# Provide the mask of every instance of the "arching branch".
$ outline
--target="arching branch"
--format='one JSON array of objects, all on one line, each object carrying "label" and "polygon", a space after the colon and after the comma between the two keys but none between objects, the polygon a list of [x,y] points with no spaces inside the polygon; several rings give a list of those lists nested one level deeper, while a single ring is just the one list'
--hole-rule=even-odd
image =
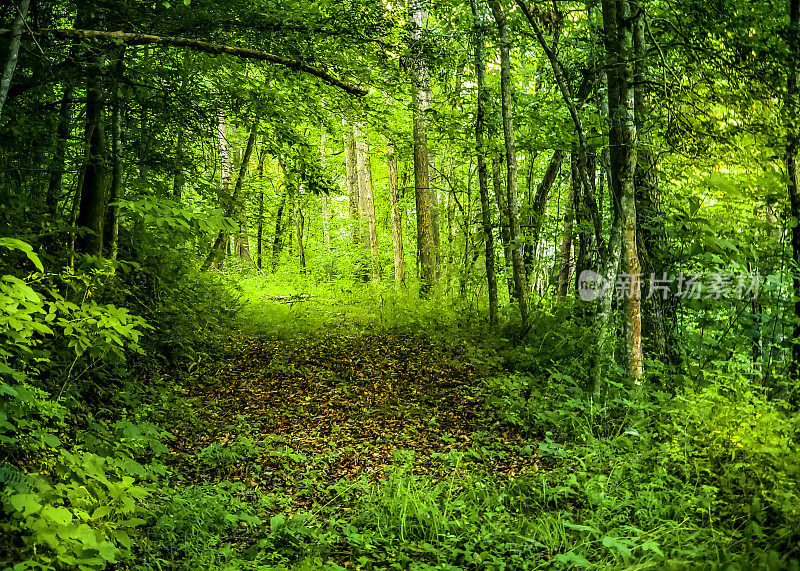
[{"label": "arching branch", "polygon": [[[130,33],[120,31],[112,32],[108,31],[63,28],[59,29],[42,29],[35,32],[39,34],[46,34],[61,38],[76,39],[101,39],[121,42],[127,45],[161,45],[187,48],[196,51],[217,55],[229,55],[241,58],[268,62],[283,66],[312,75],[353,95],[360,96],[366,95],[367,91],[335,77],[322,69],[305,64],[299,61],[286,58],[258,50],[214,43],[182,37],[170,36],[159,36],[146,34]],[[11,34],[11,30],[0,29],[0,37]]]}]

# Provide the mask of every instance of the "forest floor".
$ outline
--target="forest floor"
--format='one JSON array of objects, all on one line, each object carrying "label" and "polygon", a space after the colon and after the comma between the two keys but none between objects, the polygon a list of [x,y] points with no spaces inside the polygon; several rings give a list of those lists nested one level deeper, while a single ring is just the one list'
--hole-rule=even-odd
[{"label": "forest floor", "polygon": [[535,445],[496,423],[484,407],[483,380],[492,373],[486,366],[472,363],[466,349],[438,346],[422,338],[405,335],[371,334],[352,336],[328,334],[313,338],[285,340],[260,336],[236,337],[228,340],[223,354],[194,369],[181,389],[194,411],[175,426],[171,449],[184,477],[195,482],[240,481],[263,492],[280,494],[275,507],[284,510],[307,510],[330,504],[346,480],[373,483],[383,477],[387,466],[412,458],[414,473],[443,479],[455,467],[506,479],[541,468]]}]

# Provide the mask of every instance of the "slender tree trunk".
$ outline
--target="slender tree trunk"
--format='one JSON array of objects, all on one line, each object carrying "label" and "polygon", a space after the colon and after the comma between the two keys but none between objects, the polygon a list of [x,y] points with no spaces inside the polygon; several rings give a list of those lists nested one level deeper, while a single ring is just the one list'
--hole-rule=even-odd
[{"label": "slender tree trunk", "polygon": [[523,0],[515,0],[534,31],[540,45],[545,52],[551,65],[564,101],[568,109],[574,125],[578,140],[578,168],[582,183],[584,197],[590,204],[590,212],[595,232],[595,239],[603,257],[602,240],[602,221],[599,210],[596,205],[593,182],[588,176],[588,144],[585,130],[569,84],[555,53],[549,46],[536,19],[532,14]]},{"label": "slender tree trunk", "polygon": [[257,231],[257,267],[260,272],[262,269],[262,254],[263,232],[264,194],[262,189],[259,194],[258,228]]},{"label": "slender tree trunk", "polygon": [[538,188],[532,204],[530,236],[533,251],[535,252],[539,241],[548,197],[560,170],[565,154],[563,150],[555,150],[548,164],[548,166]]},{"label": "slender tree trunk", "polygon": [[10,40],[6,61],[0,81],[0,116],[2,112],[9,91],[17,63],[24,23],[31,1],[29,0],[21,0],[19,6],[15,7],[16,15],[14,22],[11,29],[11,42]]},{"label": "slender tree trunk", "polygon": [[434,252],[435,277],[437,281],[440,279],[442,270],[440,227],[440,217],[439,180],[430,183],[430,197],[432,214],[431,219],[433,236]]},{"label": "slender tree trunk", "polygon": [[[235,253],[244,259],[250,259],[246,233],[246,212],[241,195],[249,164],[256,142],[260,115],[255,111],[255,115],[240,166],[239,172],[234,186],[234,190],[225,211],[225,216],[235,218],[239,224],[239,230],[236,238],[237,244]],[[220,230],[212,248],[203,265],[201,270],[207,270],[215,263],[219,265],[224,258],[226,247],[230,241],[229,236],[224,231]],[[230,156],[229,148],[220,141],[221,153],[224,148],[228,157]],[[223,170],[223,176],[230,176],[229,166],[227,170]],[[225,161],[225,155],[223,155],[223,165]]]},{"label": "slender tree trunk", "polygon": [[387,144],[388,172],[388,179],[391,207],[392,236],[393,242],[394,264],[395,283],[401,286],[405,287],[405,267],[402,236],[402,218],[398,203],[398,182],[397,159],[395,147],[393,141],[389,140]]},{"label": "slender tree trunk", "polygon": [[573,152],[570,155],[571,177],[571,185],[563,219],[563,235],[560,250],[560,261],[558,277],[558,296],[561,298],[565,297],[569,289],[570,279],[572,272],[574,263],[573,250],[573,226],[575,195],[580,193],[580,187],[581,183],[578,172],[577,160],[577,154]]},{"label": "slender tree trunk", "polygon": [[184,164],[184,153],[183,149],[184,143],[184,127],[179,125],[176,145],[177,149],[177,157],[178,165],[173,180],[173,188],[172,192],[173,198],[176,202],[180,202],[182,195],[185,183]]},{"label": "slender tree trunk", "polygon": [[283,236],[284,224],[283,220],[284,214],[284,209],[286,201],[286,195],[284,195],[281,200],[280,204],[275,217],[275,229],[272,248],[272,267],[273,273],[277,270],[283,243]]},{"label": "slender tree trunk", "polygon": [[112,165],[111,182],[108,200],[107,216],[104,227],[105,237],[105,246],[111,259],[116,259],[118,252],[119,222],[119,208],[116,203],[122,196],[122,177],[123,173],[122,154],[122,124],[121,107],[122,103],[121,82],[124,72],[125,47],[123,46],[119,51],[115,64],[115,70],[113,90],[112,121]]},{"label": "slender tree trunk", "polygon": [[[329,218],[328,199],[327,195],[323,192],[320,197],[321,205],[323,240],[324,246],[328,260],[326,262],[326,279],[330,280],[333,275],[333,263],[329,227]],[[321,126],[320,141],[320,161],[321,173],[324,174],[327,164],[327,135],[324,124]]]},{"label": "slender tree trunk", "polygon": [[355,245],[359,243],[360,239],[359,233],[360,229],[360,222],[359,209],[360,201],[358,176],[357,167],[357,154],[356,143],[352,126],[344,119],[342,119],[342,124],[345,129],[344,139],[347,186],[348,188],[348,207],[351,225],[351,243]]},{"label": "slender tree trunk", "polygon": [[481,204],[481,216],[484,235],[485,253],[485,261],[489,302],[489,319],[491,328],[498,324],[498,300],[497,283],[494,265],[495,261],[490,202],[487,176],[485,134],[485,118],[487,102],[487,96],[485,83],[486,61],[485,36],[486,24],[483,7],[479,5],[479,0],[471,0],[471,6],[474,22],[475,43],[474,58],[475,75],[477,80],[477,103],[475,133],[479,188]]},{"label": "slender tree trunk", "polygon": [[502,188],[502,180],[500,172],[500,160],[495,154],[492,158],[492,174],[493,188],[500,216],[500,226],[504,257],[504,270],[509,298],[514,300],[514,285],[512,271],[512,264],[511,243],[509,225],[509,218],[507,204]]},{"label": "slender tree trunk", "polygon": [[[329,217],[327,195],[324,193],[321,194],[321,202],[323,239],[323,243],[326,250],[329,254],[331,248],[329,228]],[[327,135],[323,125],[320,135],[320,161],[321,173],[324,173],[326,166],[327,151],[326,149]]]},{"label": "slender tree trunk", "polygon": [[[800,221],[800,166],[798,162],[798,150],[800,146],[800,69],[800,0],[789,0],[789,14],[790,18],[788,40],[789,53],[788,58],[788,80],[786,101],[785,105],[787,126],[787,140],[786,157],[788,177],[788,190],[790,201],[790,212],[794,221]],[[792,256],[795,267],[793,281],[795,299],[794,308],[796,318],[793,333],[791,377],[796,383],[800,376],[800,275],[796,268],[800,267],[800,224],[795,223],[792,227]]]},{"label": "slender tree trunk", "polygon": [[507,189],[509,220],[509,233],[512,249],[512,265],[515,291],[520,310],[521,318],[523,325],[527,325],[528,319],[528,295],[523,256],[523,245],[520,240],[521,236],[518,207],[517,181],[517,166],[512,107],[510,64],[510,47],[511,41],[509,37],[507,22],[498,0],[490,0],[489,4],[498,27],[501,58],[501,105],[507,164]]},{"label": "slender tree trunk", "polygon": [[[455,195],[456,191],[455,187],[451,187],[448,193],[447,214],[448,240],[448,254],[447,269],[448,281],[447,286],[448,296],[451,289],[453,276],[456,272],[455,266],[456,234],[456,199]],[[451,178],[454,172],[451,158]]]},{"label": "slender tree trunk", "polygon": [[72,107],[74,95],[74,88],[72,82],[65,82],[59,110],[59,119],[56,136],[55,148],[52,161],[49,182],[46,197],[46,204],[47,210],[52,219],[56,219],[58,203],[61,197],[63,176],[66,170],[66,150],[72,129],[71,125]]},{"label": "slender tree trunk", "polygon": [[75,192],[72,198],[72,202],[70,210],[69,223],[70,228],[68,249],[69,253],[69,260],[68,264],[70,268],[74,268],[74,255],[76,251],[76,229],[81,200],[81,196],[87,169],[90,157],[91,139],[91,131],[85,134],[83,145],[83,161],[78,173]]},{"label": "slender tree trunk", "polygon": [[435,245],[433,222],[433,212],[429,173],[429,157],[427,137],[427,113],[430,108],[428,69],[424,56],[422,29],[427,25],[428,14],[425,0],[410,0],[408,5],[411,46],[413,54],[411,68],[413,116],[414,171],[417,224],[417,242],[420,270],[420,294],[424,297],[428,295],[436,280],[437,271],[436,264],[437,255]]},{"label": "slender tree trunk", "polygon": [[298,253],[302,274],[306,274],[306,261],[303,241],[304,235],[304,216],[295,195],[294,181],[288,181],[288,193],[290,201],[292,207],[295,230],[295,235],[297,239]]},{"label": "slender tree trunk", "polygon": [[361,129],[360,125],[356,125],[357,143],[357,154],[358,158],[361,204],[362,215],[367,224],[368,244],[370,250],[372,270],[372,279],[376,281],[380,280],[381,271],[380,270],[377,231],[373,192],[373,184],[368,134]]}]

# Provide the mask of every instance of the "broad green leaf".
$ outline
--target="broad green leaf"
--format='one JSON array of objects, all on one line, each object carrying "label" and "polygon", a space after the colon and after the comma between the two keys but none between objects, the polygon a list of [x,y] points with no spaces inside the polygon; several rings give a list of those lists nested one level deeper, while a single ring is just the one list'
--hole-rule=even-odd
[{"label": "broad green leaf", "polygon": [[12,238],[4,237],[0,239],[0,245],[12,250],[18,250],[22,251],[40,272],[44,272],[43,266],[37,254],[34,253],[31,245],[23,241]]},{"label": "broad green leaf", "polygon": [[10,497],[9,501],[14,508],[18,511],[23,512],[23,515],[27,516],[32,515],[38,512],[42,509],[42,505],[38,500],[38,496],[35,494],[18,494]]},{"label": "broad green leaf", "polygon": [[68,525],[72,522],[73,516],[69,509],[63,507],[45,506],[41,512],[42,517],[46,518],[60,525]]}]

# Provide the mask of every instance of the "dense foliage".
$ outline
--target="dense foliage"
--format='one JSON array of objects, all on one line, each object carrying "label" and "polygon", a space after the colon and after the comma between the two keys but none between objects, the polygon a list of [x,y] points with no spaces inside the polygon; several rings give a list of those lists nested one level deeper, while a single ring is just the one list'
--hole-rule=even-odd
[{"label": "dense foliage", "polygon": [[800,551],[800,2],[650,0],[410,2],[251,1],[13,0],[0,6],[0,535],[0,567],[11,569],[488,569],[647,568],[798,569]]}]

